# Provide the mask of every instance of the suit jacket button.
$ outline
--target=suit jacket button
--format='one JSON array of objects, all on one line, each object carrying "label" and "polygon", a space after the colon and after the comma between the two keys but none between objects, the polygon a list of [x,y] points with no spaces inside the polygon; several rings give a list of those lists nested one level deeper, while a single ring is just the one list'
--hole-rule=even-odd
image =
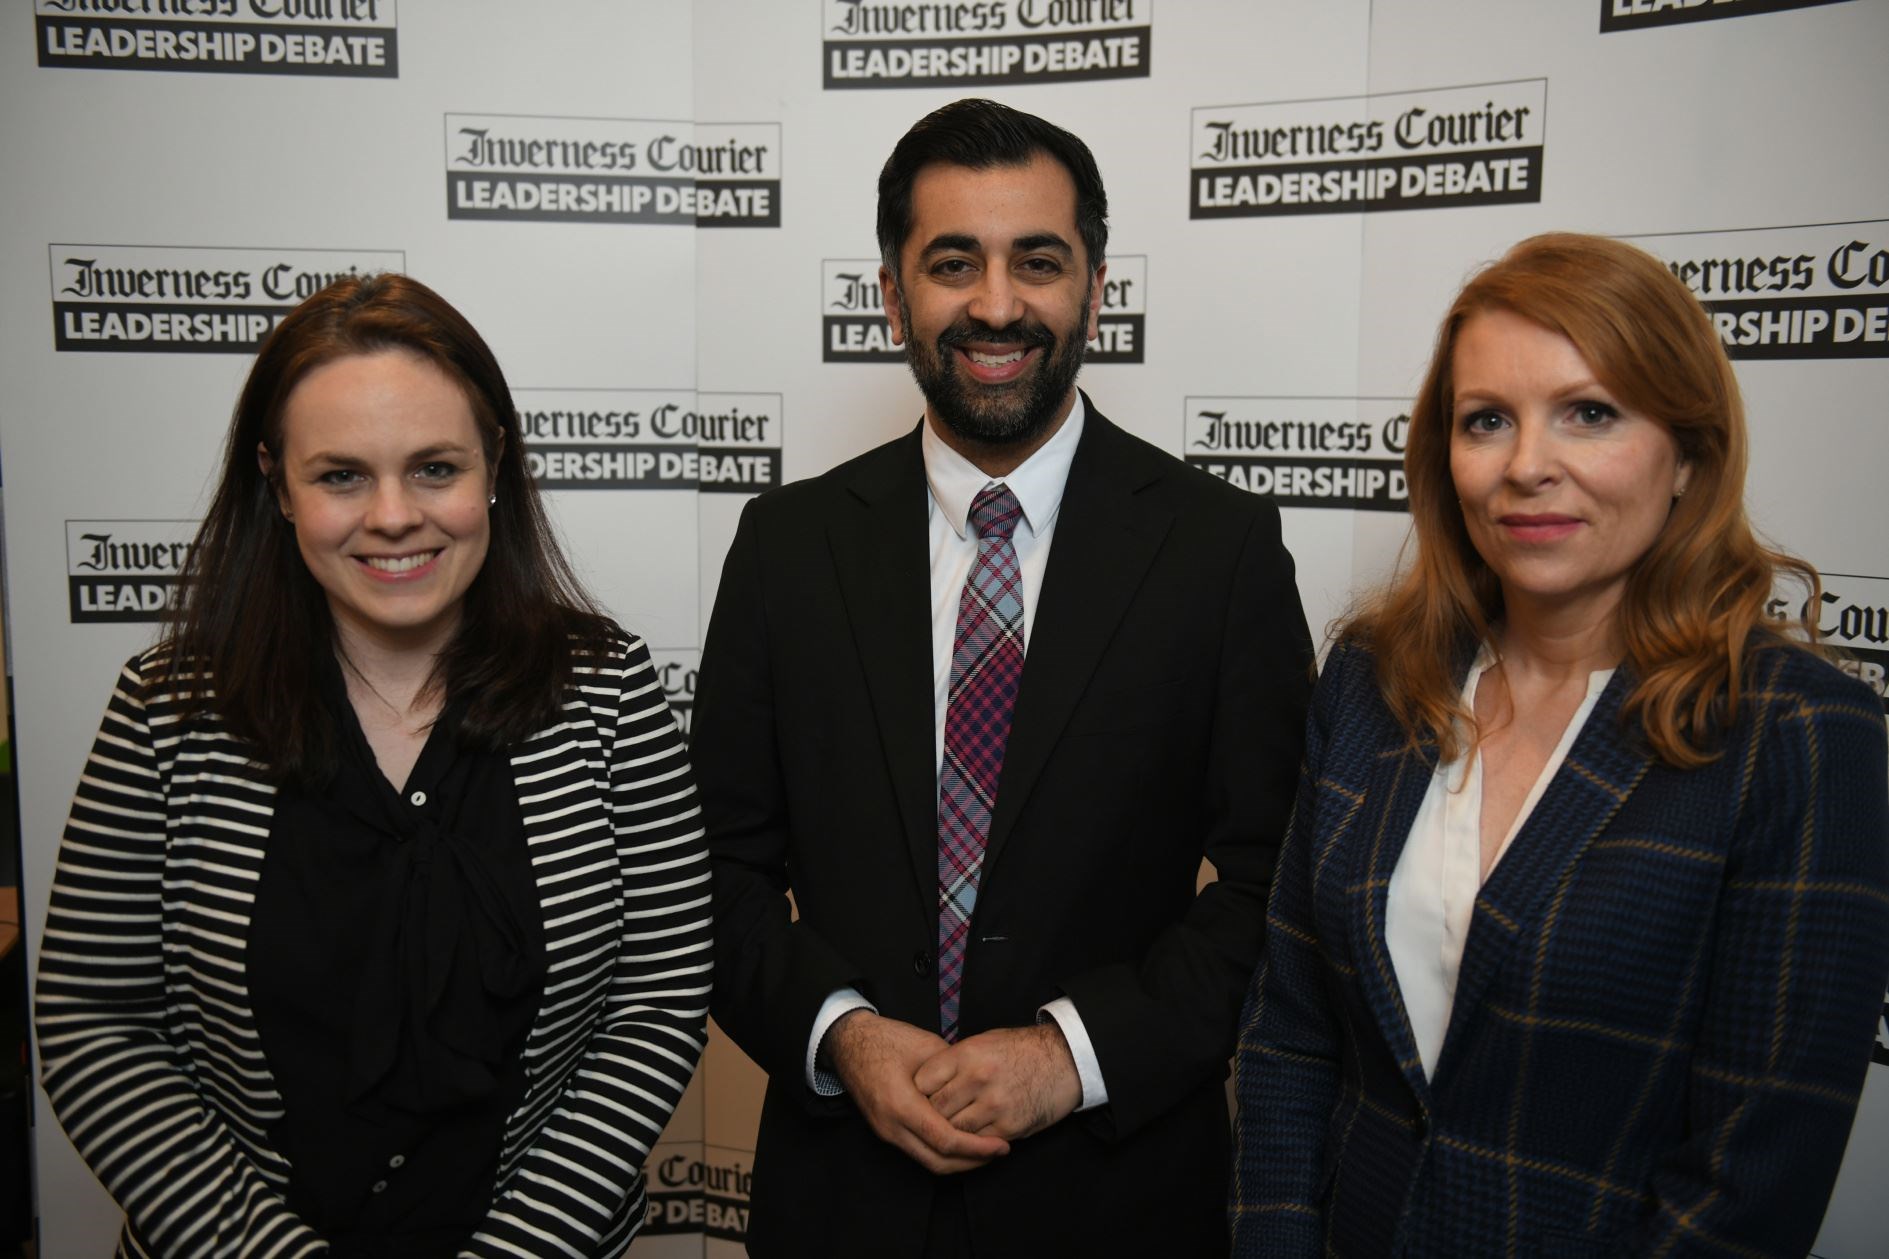
[{"label": "suit jacket button", "polygon": [[912,965],[914,973],[921,978],[930,975],[932,967],[932,958],[927,950],[919,950],[913,954]]}]

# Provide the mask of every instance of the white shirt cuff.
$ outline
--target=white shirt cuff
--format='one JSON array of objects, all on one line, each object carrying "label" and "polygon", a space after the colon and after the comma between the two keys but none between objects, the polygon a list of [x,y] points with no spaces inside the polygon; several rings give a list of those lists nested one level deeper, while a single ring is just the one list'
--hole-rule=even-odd
[{"label": "white shirt cuff", "polygon": [[817,1068],[816,1061],[819,1048],[829,1028],[843,1015],[857,1009],[865,1009],[877,1012],[875,1007],[855,989],[850,987],[836,990],[825,999],[816,1016],[809,1039],[805,1062],[805,1078],[810,1088],[821,1096],[837,1096],[845,1091],[837,1074]]},{"label": "white shirt cuff", "polygon": [[1078,1073],[1081,1090],[1081,1101],[1077,1108],[1078,1113],[1107,1105],[1108,1096],[1094,1048],[1073,1001],[1067,997],[1059,997],[1039,1008],[1038,1015],[1039,1021],[1046,1017],[1054,1019],[1066,1040]]}]

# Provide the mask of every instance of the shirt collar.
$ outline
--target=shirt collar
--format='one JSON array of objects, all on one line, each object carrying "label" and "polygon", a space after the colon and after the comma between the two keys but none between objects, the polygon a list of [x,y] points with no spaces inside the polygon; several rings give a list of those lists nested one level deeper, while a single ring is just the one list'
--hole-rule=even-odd
[{"label": "shirt collar", "polygon": [[1031,534],[1041,535],[1050,525],[1059,510],[1068,474],[1085,420],[1085,403],[1078,391],[1069,414],[1056,433],[1007,476],[992,478],[937,436],[928,415],[921,427],[921,449],[932,502],[961,539],[967,534],[969,511],[977,494],[991,484],[1006,484],[1016,496]]},{"label": "shirt collar", "polygon": [[[1480,643],[1462,691],[1465,702],[1472,705],[1477,683],[1482,675],[1496,664],[1497,660],[1493,645],[1486,640]],[[1591,699],[1605,689],[1617,671],[1616,666],[1603,669],[1590,671],[1588,676],[1587,697]]]}]

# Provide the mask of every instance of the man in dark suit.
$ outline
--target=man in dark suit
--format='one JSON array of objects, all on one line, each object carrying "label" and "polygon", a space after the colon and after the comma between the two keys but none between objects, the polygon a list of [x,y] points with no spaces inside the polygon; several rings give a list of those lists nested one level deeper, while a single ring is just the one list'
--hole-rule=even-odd
[{"label": "man in dark suit", "polygon": [[[748,1246],[754,1255],[1184,1255],[1224,1253],[1228,1126],[1223,1081],[1241,1001],[1263,937],[1266,888],[1293,795],[1312,651],[1273,505],[1194,470],[1110,424],[1074,387],[1105,280],[1106,200],[1092,156],[1069,132],[988,101],[962,101],[927,116],[900,141],[879,179],[884,308],[928,404],[917,431],[819,476],[751,502],[726,560],[701,672],[694,747],[715,860],[716,1019],[770,1075],[757,1152]],[[1219,876],[1196,892],[1203,856]]]}]

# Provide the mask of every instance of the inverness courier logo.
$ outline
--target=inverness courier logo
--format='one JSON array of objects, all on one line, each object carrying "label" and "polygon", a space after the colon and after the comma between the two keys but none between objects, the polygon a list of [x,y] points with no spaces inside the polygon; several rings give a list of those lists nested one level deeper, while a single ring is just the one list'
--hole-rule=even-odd
[{"label": "inverness courier logo", "polygon": [[544,490],[632,489],[639,490],[680,489],[727,493],[755,493],[780,484],[782,411],[781,394],[635,390],[520,389],[514,391],[527,469]]},{"label": "inverness courier logo", "polygon": [[1143,363],[1145,355],[1147,259],[1145,255],[1110,255],[1108,259],[1098,323],[1098,337],[1089,342],[1085,362],[1093,364],[1124,363]]},{"label": "inverness courier logo", "polygon": [[65,522],[70,622],[75,623],[158,622],[175,602],[178,578],[198,521],[70,520]]},{"label": "inverness courier logo", "polygon": [[35,0],[38,64],[43,67],[395,78],[398,74],[396,0]]},{"label": "inverness courier logo", "polygon": [[1802,592],[1774,599],[1769,608],[1774,615],[1798,614],[1815,623],[1822,641],[1842,649],[1844,656],[1836,661],[1838,667],[1867,684],[1881,701],[1889,714],[1889,578],[1838,573],[1822,572],[1820,602],[1814,607],[1792,603]]},{"label": "inverness courier logo", "polygon": [[740,1243],[746,1239],[752,1176],[743,1157],[746,1152],[711,1146],[702,1148],[700,1155],[659,1144],[648,1161],[650,1188],[644,1234],[656,1235],[682,1233],[701,1234],[716,1240]]},{"label": "inverness courier logo", "polygon": [[685,741],[692,733],[692,719],[699,669],[699,651],[651,647],[652,663],[662,687],[666,701],[675,715]]},{"label": "inverness courier logo", "polygon": [[779,227],[781,220],[781,126],[773,123],[731,123],[463,114],[445,116],[445,153],[448,218],[458,219],[692,225],[702,227]]},{"label": "inverness courier logo", "polygon": [[821,265],[822,362],[834,363],[903,363],[903,349],[891,341],[891,332],[883,312],[877,259],[824,260]]},{"label": "inverness courier logo", "polygon": [[1889,219],[1817,225],[1624,237],[1661,257],[1705,305],[1731,359],[1808,359],[1889,357]]},{"label": "inverness courier logo", "polygon": [[1190,218],[1346,213],[1539,202],[1544,151],[1546,79],[1531,80],[1332,99],[1197,108],[1192,111],[1190,191]]},{"label": "inverness courier logo", "polygon": [[1835,3],[1841,0],[1600,0],[1600,32],[1627,31],[1680,23],[1747,16]]},{"label": "inverness courier logo", "polygon": [[1407,488],[1401,460],[1409,418],[1403,400],[1384,398],[1334,398],[1189,397],[1185,402],[1184,461],[1251,492],[1269,494],[1279,506],[1394,511],[1407,511]]},{"label": "inverness courier logo", "polygon": [[49,250],[55,349],[62,352],[89,351],[253,354],[262,340],[297,304],[338,277],[404,270],[403,252],[77,244],[51,244]]},{"label": "inverness courier logo", "polygon": [[953,87],[1149,77],[1152,0],[961,0],[951,3],[907,3],[900,0],[822,0],[824,89]]}]

